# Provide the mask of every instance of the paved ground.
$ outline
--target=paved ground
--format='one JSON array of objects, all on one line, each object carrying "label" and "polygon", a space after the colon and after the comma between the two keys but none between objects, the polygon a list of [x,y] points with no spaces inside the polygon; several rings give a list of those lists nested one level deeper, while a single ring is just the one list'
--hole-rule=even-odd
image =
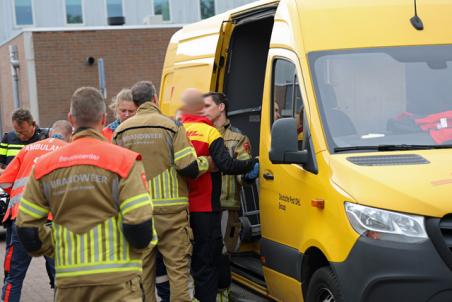
[{"label": "paved ground", "polygon": [[[24,282],[21,301],[28,302],[49,302],[53,301],[53,292],[49,287],[47,275],[45,271],[45,263],[44,258],[34,258],[32,261],[25,280]],[[255,295],[254,294],[239,286],[234,284],[232,289],[234,301],[241,302],[264,302],[268,300]],[[3,262],[5,249],[4,234],[3,228],[0,225],[0,253],[1,271],[0,278],[3,278]]]}]

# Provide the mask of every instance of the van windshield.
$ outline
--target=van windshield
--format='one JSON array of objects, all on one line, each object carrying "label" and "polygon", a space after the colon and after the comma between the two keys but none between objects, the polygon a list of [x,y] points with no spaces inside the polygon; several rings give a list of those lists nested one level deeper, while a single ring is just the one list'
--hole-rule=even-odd
[{"label": "van windshield", "polygon": [[443,45],[439,46],[420,46],[385,48],[365,49],[349,51],[328,51],[311,53],[309,57],[320,111],[329,146],[331,152],[376,150],[381,151],[440,148],[452,147],[452,46]]}]

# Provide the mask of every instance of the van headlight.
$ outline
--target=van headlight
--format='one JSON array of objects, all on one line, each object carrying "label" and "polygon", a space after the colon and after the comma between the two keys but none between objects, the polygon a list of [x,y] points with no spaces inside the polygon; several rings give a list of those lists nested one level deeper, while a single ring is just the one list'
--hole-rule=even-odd
[{"label": "van headlight", "polygon": [[411,243],[416,243],[424,241],[428,238],[425,228],[424,217],[420,216],[404,214],[400,213],[373,208],[352,203],[346,201],[345,205],[345,209],[350,222],[355,231],[362,235],[372,239]]}]

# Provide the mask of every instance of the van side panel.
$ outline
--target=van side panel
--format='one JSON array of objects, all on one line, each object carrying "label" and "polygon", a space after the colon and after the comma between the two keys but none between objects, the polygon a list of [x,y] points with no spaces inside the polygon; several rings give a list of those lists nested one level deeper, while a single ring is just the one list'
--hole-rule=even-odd
[{"label": "van side panel", "polygon": [[267,284],[268,291],[272,296],[277,297],[278,300],[283,301],[304,301],[303,298],[301,288],[301,284],[297,281],[295,279],[291,278],[271,269],[264,267],[264,272],[267,280],[272,280],[272,282]]}]

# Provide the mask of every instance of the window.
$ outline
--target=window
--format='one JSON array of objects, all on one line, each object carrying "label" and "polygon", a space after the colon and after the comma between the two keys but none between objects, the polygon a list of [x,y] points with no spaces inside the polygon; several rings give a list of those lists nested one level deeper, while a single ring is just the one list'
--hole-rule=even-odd
[{"label": "window", "polygon": [[108,17],[114,17],[123,16],[123,13],[122,0],[107,0],[107,13]]},{"label": "window", "polygon": [[274,63],[274,72],[273,93],[274,109],[275,113],[274,115],[274,119],[277,119],[281,117],[294,117],[294,93],[295,69],[295,65],[288,61],[281,59],[277,59]]},{"label": "window", "polygon": [[82,0],[66,0],[66,23],[69,24],[81,24],[83,23],[82,4]]},{"label": "window", "polygon": [[170,13],[169,4],[169,0],[155,0],[153,1],[154,5],[154,14],[157,15],[161,15],[163,20],[165,21],[169,21],[170,19]]},{"label": "window", "polygon": [[204,19],[211,17],[215,15],[215,1],[213,0],[200,0],[200,6],[201,14],[201,18]]},{"label": "window", "polygon": [[293,117],[297,123],[297,129],[300,146],[301,148],[301,142],[303,138],[303,128],[304,117],[303,102],[295,65],[289,61],[282,59],[278,59],[274,61],[273,80],[273,121],[280,118]]},{"label": "window", "polygon": [[15,13],[16,25],[33,25],[33,15],[32,0],[15,0]]}]

